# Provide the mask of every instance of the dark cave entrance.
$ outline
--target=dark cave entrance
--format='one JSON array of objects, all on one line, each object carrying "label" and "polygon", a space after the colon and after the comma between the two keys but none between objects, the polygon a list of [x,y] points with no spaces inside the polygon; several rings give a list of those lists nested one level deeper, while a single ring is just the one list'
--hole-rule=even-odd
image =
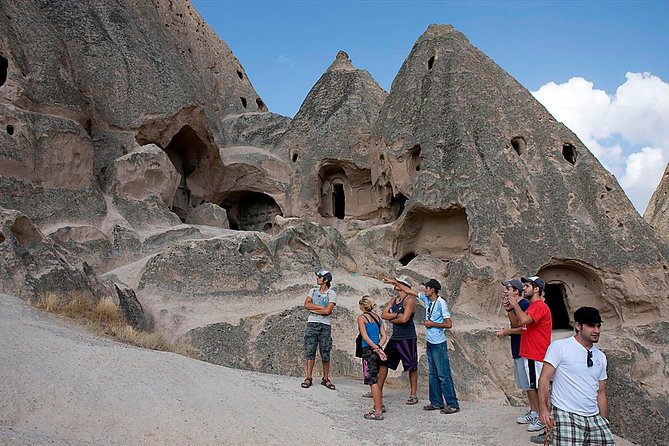
[{"label": "dark cave entrance", "polygon": [[546,285],[544,292],[544,299],[551,312],[552,318],[553,329],[573,329],[570,323],[570,319],[566,304],[566,289],[564,285],[560,283],[555,283]]},{"label": "dark cave entrance", "polygon": [[332,199],[333,207],[333,214],[336,218],[340,219],[344,219],[345,215],[345,199],[344,184],[333,184],[333,195]]}]

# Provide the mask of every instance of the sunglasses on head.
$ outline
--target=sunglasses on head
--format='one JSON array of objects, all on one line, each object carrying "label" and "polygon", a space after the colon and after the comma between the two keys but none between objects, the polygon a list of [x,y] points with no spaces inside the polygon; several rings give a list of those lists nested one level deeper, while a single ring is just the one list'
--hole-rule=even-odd
[{"label": "sunglasses on head", "polygon": [[587,367],[593,367],[593,363],[592,356],[593,358],[593,353],[592,351],[588,351],[587,354]]}]

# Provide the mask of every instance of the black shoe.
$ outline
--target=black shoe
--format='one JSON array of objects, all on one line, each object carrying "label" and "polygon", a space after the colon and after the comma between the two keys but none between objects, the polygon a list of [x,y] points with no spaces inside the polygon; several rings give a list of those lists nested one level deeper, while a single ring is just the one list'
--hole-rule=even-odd
[{"label": "black shoe", "polygon": [[545,430],[544,432],[538,435],[531,436],[530,439],[531,442],[537,444],[541,444],[542,446],[545,442],[546,434]]}]

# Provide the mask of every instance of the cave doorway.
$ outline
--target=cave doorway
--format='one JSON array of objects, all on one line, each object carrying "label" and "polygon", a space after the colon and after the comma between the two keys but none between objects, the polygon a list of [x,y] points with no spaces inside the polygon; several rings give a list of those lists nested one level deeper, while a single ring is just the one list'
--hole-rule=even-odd
[{"label": "cave doorway", "polygon": [[334,216],[339,219],[344,219],[345,215],[345,198],[344,185],[340,183],[338,185],[336,182],[333,186],[332,199],[333,209],[332,211]]},{"label": "cave doorway", "polygon": [[570,317],[568,312],[566,303],[567,293],[565,285],[562,283],[550,283],[545,285],[544,295],[544,299],[551,312],[552,318],[553,329],[574,329],[570,323]]},{"label": "cave doorway", "polygon": [[181,128],[172,138],[170,142],[164,149],[177,172],[181,177],[180,183],[174,198],[171,210],[184,222],[190,208],[191,194],[188,177],[196,170],[201,160],[206,153],[206,145],[191,127],[186,125]]}]

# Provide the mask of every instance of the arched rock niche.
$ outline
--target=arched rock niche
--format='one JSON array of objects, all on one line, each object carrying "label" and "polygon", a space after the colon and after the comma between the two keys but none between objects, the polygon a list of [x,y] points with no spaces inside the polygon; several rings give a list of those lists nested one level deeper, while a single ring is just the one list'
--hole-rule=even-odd
[{"label": "arched rock niche", "polygon": [[394,256],[405,265],[418,255],[425,254],[444,260],[449,260],[462,255],[468,251],[469,228],[466,211],[461,207],[453,207],[445,210],[412,209],[405,218],[398,233],[400,237],[395,241]]},{"label": "arched rock niche", "polygon": [[546,289],[544,293],[545,300],[551,310],[553,317],[554,328],[571,328],[573,324],[573,312],[581,306],[589,306],[599,309],[603,319],[614,324],[620,323],[620,319],[613,307],[602,297],[603,289],[601,279],[592,269],[575,262],[565,262],[546,265],[539,270],[538,274],[546,283]]},{"label": "arched rock niche", "polygon": [[164,149],[176,170],[181,176],[181,181],[178,189],[174,197],[172,210],[184,221],[190,208],[191,196],[191,191],[188,177],[197,169],[200,163],[201,159],[205,157],[207,150],[207,146],[197,134],[190,126],[186,125],[181,128],[172,138],[168,145]]},{"label": "arched rock niche", "polygon": [[349,217],[361,219],[368,219],[378,214],[377,200],[373,191],[371,180],[371,173],[369,169],[361,169],[349,162],[342,162],[329,160],[323,163],[318,172],[320,197],[319,204],[319,212],[322,217],[342,219]]},{"label": "arched rock niche", "polygon": [[282,211],[274,199],[270,196],[259,192],[245,191],[239,191],[228,194],[222,201],[220,206],[226,209],[228,217],[230,229],[249,231],[269,231],[272,227],[276,215],[283,215]]}]

